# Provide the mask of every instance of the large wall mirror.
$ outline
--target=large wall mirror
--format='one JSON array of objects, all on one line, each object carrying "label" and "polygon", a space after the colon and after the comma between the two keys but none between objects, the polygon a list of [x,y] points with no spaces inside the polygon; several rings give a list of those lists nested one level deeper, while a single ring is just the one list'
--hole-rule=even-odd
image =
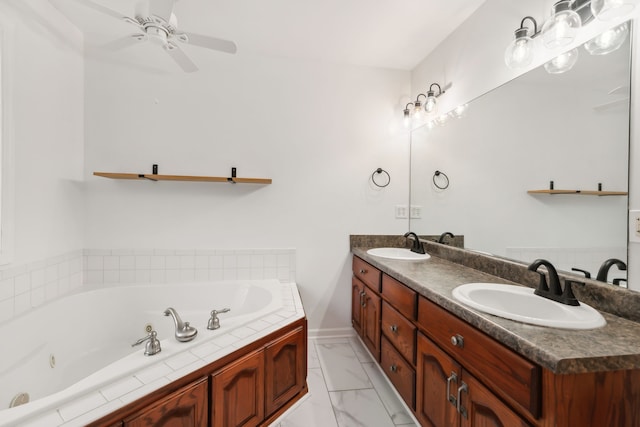
[{"label": "large wall mirror", "polygon": [[[567,271],[576,268],[591,272],[594,278],[602,262],[613,257],[627,262],[627,235],[628,197],[624,195],[604,195],[613,192],[627,193],[628,189],[630,93],[630,38],[627,34],[625,43],[619,49],[604,55],[592,55],[581,46],[575,67],[562,74],[550,74],[541,66],[472,101],[460,118],[451,118],[443,123],[419,127],[411,132],[411,176],[410,205],[421,207],[421,218],[410,218],[410,229],[419,234],[437,235],[446,231],[464,235],[466,248],[527,262],[541,257],[552,261],[559,269]],[[571,190],[572,194],[536,194],[528,191],[549,189],[551,180],[555,190]],[[626,277],[626,271],[610,270],[609,279]],[[442,175],[433,180],[436,170],[445,173],[449,180],[447,189]]]}]

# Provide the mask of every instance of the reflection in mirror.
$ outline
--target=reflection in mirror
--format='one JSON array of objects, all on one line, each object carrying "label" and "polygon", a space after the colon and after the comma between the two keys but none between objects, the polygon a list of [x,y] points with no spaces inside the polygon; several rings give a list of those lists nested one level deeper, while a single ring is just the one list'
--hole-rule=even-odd
[{"label": "reflection in mirror", "polygon": [[[628,36],[621,48],[605,55],[591,55],[581,46],[579,60],[572,69],[562,74],[549,74],[544,67],[537,68],[474,100],[463,114],[444,123],[415,129],[411,135],[411,175],[410,206],[421,206],[422,217],[410,219],[410,229],[420,234],[438,235],[444,230],[465,236],[465,247],[529,263],[538,258],[548,259],[561,270],[569,271],[573,268],[589,271],[594,279],[604,261],[611,258],[627,261],[627,238],[630,69],[630,44]],[[450,182],[446,189],[437,188],[433,178],[436,171],[445,172]],[[551,180],[556,190],[572,190],[571,194],[531,194],[530,190],[549,190]],[[626,277],[626,272],[613,267],[608,274],[608,281]],[[617,191],[624,195],[604,196],[598,194],[599,185],[603,191]],[[591,190],[597,195],[586,195]]]}]

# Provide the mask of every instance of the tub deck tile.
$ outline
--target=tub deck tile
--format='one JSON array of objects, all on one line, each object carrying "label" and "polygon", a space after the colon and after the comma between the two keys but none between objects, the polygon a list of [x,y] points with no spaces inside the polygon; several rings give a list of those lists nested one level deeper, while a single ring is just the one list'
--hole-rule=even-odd
[{"label": "tub deck tile", "polygon": [[105,398],[109,401],[116,400],[121,396],[142,386],[144,384],[137,378],[132,376],[116,382],[107,386],[102,388],[100,391]]},{"label": "tub deck tile", "polygon": [[159,363],[141,371],[136,373],[135,376],[144,384],[148,384],[153,382],[171,373],[172,369],[167,365],[163,363]]},{"label": "tub deck tile", "polygon": [[103,395],[96,391],[75,400],[59,408],[59,413],[65,421],[71,420],[80,416],[107,403],[107,401]]}]

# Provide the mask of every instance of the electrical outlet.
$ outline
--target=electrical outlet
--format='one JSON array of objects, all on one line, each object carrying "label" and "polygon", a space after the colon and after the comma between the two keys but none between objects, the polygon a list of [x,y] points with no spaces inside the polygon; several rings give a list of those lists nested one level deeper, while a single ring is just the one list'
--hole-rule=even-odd
[{"label": "electrical outlet", "polygon": [[629,210],[629,241],[631,242],[640,243],[640,210]]},{"label": "electrical outlet", "polygon": [[410,210],[410,218],[413,219],[420,219],[421,217],[421,213],[422,207],[418,205],[411,205]]},{"label": "electrical outlet", "polygon": [[396,205],[395,210],[395,218],[398,219],[404,219],[408,218],[407,211],[407,205]]}]

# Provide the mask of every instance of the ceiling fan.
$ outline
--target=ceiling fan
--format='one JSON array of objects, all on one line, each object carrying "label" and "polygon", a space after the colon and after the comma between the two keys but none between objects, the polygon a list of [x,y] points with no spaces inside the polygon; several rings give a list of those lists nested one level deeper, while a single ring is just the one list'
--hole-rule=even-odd
[{"label": "ceiling fan", "polygon": [[111,49],[121,49],[142,42],[149,41],[162,47],[185,72],[195,72],[199,68],[184,52],[178,44],[188,44],[228,53],[235,54],[237,50],[234,42],[191,32],[178,31],[177,18],[173,12],[174,0],[141,0],[136,4],[134,17],[127,16],[107,7],[89,0],[74,0],[75,2],[101,13],[131,24],[138,28],[138,32],[109,43],[105,47]]}]

